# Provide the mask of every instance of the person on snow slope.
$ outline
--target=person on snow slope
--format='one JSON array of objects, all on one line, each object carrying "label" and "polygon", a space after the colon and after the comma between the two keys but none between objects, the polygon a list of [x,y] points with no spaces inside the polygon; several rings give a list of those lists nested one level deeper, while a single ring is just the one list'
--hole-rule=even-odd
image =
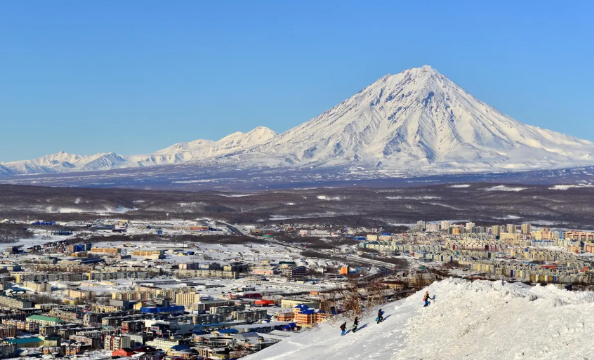
[{"label": "person on snow slope", "polygon": [[383,313],[382,309],[379,309],[378,312],[377,320],[377,324],[378,324],[384,320],[383,315],[384,311]]},{"label": "person on snow slope", "polygon": [[346,331],[346,327],[347,323],[346,322],[344,323],[340,326],[341,331],[342,329],[341,336],[344,335],[345,335]]},{"label": "person on snow slope", "polygon": [[352,331],[354,334],[357,330],[357,326],[358,328],[359,321],[358,317],[355,317],[352,329]]},{"label": "person on snow slope", "polygon": [[424,307],[427,307],[428,306],[430,302],[429,301],[431,298],[429,294],[429,290],[428,292],[427,290],[423,298],[424,303]]}]

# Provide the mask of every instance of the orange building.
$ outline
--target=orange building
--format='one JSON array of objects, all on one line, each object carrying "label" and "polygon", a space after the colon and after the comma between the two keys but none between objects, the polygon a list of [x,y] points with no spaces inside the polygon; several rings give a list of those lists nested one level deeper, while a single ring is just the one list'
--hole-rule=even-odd
[{"label": "orange building", "polygon": [[327,314],[321,310],[310,308],[304,305],[298,305],[293,309],[294,321],[298,324],[305,326],[309,326],[323,321],[327,318]]},{"label": "orange building", "polygon": [[292,313],[278,313],[277,316],[278,321],[285,321],[290,322],[294,320],[294,314]]},{"label": "orange building", "polygon": [[306,312],[302,312],[295,314],[295,316],[294,320],[297,324],[304,325],[311,325],[324,321],[327,317],[328,316],[324,313],[316,311],[304,311]]}]

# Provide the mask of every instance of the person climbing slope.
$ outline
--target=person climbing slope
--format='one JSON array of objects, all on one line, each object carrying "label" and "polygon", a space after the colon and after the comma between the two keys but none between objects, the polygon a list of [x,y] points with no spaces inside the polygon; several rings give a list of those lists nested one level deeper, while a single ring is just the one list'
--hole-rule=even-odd
[{"label": "person climbing slope", "polygon": [[383,313],[382,309],[379,309],[378,311],[378,315],[376,319],[377,323],[378,324],[384,320],[383,315],[384,311]]},{"label": "person climbing slope", "polygon": [[423,298],[424,303],[424,307],[427,307],[428,306],[430,302],[429,301],[431,298],[429,294],[429,290],[428,292],[427,290]]},{"label": "person climbing slope", "polygon": [[355,317],[352,329],[352,331],[354,334],[357,330],[357,326],[358,328],[359,321],[358,317]]},{"label": "person climbing slope", "polygon": [[347,323],[346,322],[344,323],[340,326],[341,331],[342,329],[341,336],[345,335],[346,331],[346,327]]}]

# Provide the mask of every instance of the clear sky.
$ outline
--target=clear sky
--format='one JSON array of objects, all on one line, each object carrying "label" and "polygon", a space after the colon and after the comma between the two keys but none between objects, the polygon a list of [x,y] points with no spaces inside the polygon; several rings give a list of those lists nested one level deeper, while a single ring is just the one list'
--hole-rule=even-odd
[{"label": "clear sky", "polygon": [[235,131],[248,131],[261,124],[281,133],[320,114],[386,74],[399,72],[407,68],[430,65],[462,86],[467,91],[517,120],[594,141],[593,101],[594,95],[594,1],[421,1],[338,0],[332,1],[287,0],[257,1],[154,1],[150,0],[52,1],[9,0],[0,2],[0,161],[22,160],[60,151],[83,154],[112,151],[127,155],[149,153],[178,142],[203,138],[215,140]]}]

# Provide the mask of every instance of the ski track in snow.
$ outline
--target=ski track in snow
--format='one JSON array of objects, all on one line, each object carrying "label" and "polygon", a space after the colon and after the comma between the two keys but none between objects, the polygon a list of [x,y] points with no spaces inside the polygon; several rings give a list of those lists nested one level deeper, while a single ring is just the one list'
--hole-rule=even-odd
[{"label": "ski track in snow", "polygon": [[362,318],[361,326],[367,325],[364,329],[341,337],[339,327],[342,322],[324,323],[313,329],[294,336],[287,340],[246,358],[246,360],[270,359],[279,360],[315,359],[319,360],[398,359],[448,360],[463,359],[499,360],[504,359],[592,359],[594,355],[591,339],[594,334],[594,323],[590,320],[594,312],[594,292],[569,292],[551,285],[544,287],[529,287],[523,284],[482,281],[471,282],[458,279],[448,279],[432,284],[428,289],[431,295],[438,295],[428,308],[422,308],[423,290],[406,299],[385,306],[386,321],[378,325],[374,323],[375,315]]}]

